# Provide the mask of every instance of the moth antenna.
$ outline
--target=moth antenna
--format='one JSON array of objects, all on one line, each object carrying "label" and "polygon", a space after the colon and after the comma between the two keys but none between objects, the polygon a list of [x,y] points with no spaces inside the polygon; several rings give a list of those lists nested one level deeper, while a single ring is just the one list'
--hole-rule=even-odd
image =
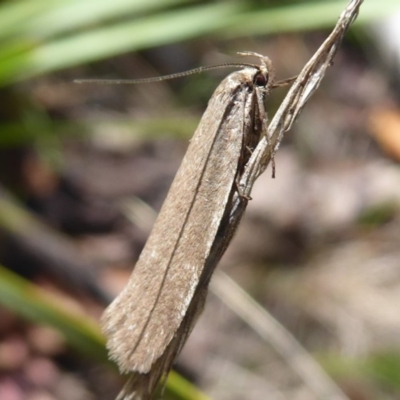
[{"label": "moth antenna", "polygon": [[278,81],[273,84],[272,88],[274,88],[286,86],[290,84],[296,80],[298,76],[294,76],[283,80]]},{"label": "moth antenna", "polygon": [[260,67],[254,64],[244,63],[226,63],[222,64],[209,66],[204,66],[189,70],[173,74],[156,77],[135,79],[75,79],[73,83],[84,84],[136,84],[153,83],[182,77],[211,70],[223,68],[230,68],[249,67],[258,69]]}]

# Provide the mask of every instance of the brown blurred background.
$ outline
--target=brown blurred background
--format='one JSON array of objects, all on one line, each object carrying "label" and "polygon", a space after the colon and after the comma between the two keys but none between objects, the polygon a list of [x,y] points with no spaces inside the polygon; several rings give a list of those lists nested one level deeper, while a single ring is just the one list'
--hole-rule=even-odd
[{"label": "brown blurred background", "polygon": [[[279,80],[297,74],[330,32],[347,1],[236,1],[42,0],[0,1],[0,400],[112,400],[123,382],[107,360],[97,323],[103,309],[123,287],[142,248],[191,137],[215,87],[231,70],[219,70],[170,81],[134,86],[73,84],[75,78],[142,78],[179,72],[200,66],[241,60],[235,52],[252,51],[268,55],[273,60]],[[400,6],[396,0],[368,1],[362,6],[358,22],[347,35],[334,64],[276,155],[276,180],[268,169],[257,183],[244,219],[219,268],[233,279],[292,335],[306,352],[343,391],[345,400],[400,399],[400,165]],[[205,394],[190,392],[182,382],[178,391],[169,384],[163,398],[264,399],[322,399],[274,345],[276,339],[262,338],[211,292],[205,311],[177,362],[177,370]],[[288,89],[276,89],[266,103],[271,117]]]}]

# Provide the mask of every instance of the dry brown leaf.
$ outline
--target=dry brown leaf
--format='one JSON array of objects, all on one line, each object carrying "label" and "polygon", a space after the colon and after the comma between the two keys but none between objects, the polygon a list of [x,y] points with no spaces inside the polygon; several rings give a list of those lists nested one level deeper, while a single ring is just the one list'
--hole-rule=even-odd
[{"label": "dry brown leaf", "polygon": [[371,134],[385,153],[399,161],[400,161],[400,110],[386,109],[375,109],[370,113],[369,122],[370,135]]}]

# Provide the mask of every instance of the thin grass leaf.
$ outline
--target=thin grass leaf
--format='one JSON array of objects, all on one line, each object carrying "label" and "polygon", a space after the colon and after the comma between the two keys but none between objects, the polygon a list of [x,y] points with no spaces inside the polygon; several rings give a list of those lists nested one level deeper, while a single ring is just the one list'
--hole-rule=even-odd
[{"label": "thin grass leaf", "polygon": [[[21,32],[26,22],[31,20],[36,17],[41,15],[48,10],[51,5],[56,3],[55,0],[27,0],[23,1],[15,1],[5,2],[0,5],[0,39],[2,39],[16,33]],[[61,0],[56,2],[61,4]]]},{"label": "thin grass leaf", "polygon": [[[6,25],[6,29],[0,24],[0,35],[15,28],[20,23],[11,45],[13,49],[18,48],[26,48],[25,52],[17,53],[15,57],[8,58],[5,64],[0,56],[0,84],[5,84],[45,73],[102,59],[131,51],[141,50],[211,34],[226,38],[246,36],[250,34],[268,34],[329,27],[335,23],[338,10],[343,6],[343,1],[310,2],[266,9],[253,8],[251,3],[238,2],[229,2],[190,6],[170,11],[161,10],[157,13],[127,21],[117,21],[118,16],[126,16],[128,10],[133,13],[141,11],[158,11],[158,3],[154,0],[145,5],[144,0],[136,3],[125,0],[115,0],[116,3],[103,0],[95,4],[93,0],[80,3],[76,0],[70,0],[65,6],[61,6],[61,0],[37,2],[41,5],[47,4],[48,8],[42,15],[37,15],[39,8],[32,8],[31,14],[35,14],[35,18],[25,21],[29,13],[24,11],[19,19],[9,11],[4,14],[0,11],[0,22],[4,19],[4,15],[12,15],[14,23]],[[397,0],[372,1],[367,2],[359,21],[367,22],[388,14],[400,6]],[[54,40],[54,37],[87,24],[95,24],[94,29]],[[116,19],[108,25],[99,27],[94,23],[112,18]],[[166,3],[161,3],[160,7],[180,3],[188,0],[170,0]],[[10,54],[8,44],[0,48],[0,54]],[[37,41],[41,37],[47,37],[49,41],[41,43]],[[51,9],[48,4],[53,4]]]},{"label": "thin grass leaf", "polygon": [[[23,61],[23,68],[19,68],[17,79],[25,78],[51,71],[78,65],[130,51],[134,51],[183,40],[203,35],[218,28],[223,24],[224,18],[231,16],[238,11],[238,6],[225,3],[218,3],[205,6],[193,7],[186,9],[117,24],[110,27],[103,27],[95,30],[41,45],[31,51]],[[0,70],[0,80],[3,81],[2,71]]]},{"label": "thin grass leaf", "polygon": [[115,0],[111,1],[107,0],[71,0],[60,2],[59,6],[51,8],[45,12],[27,22],[22,28],[21,33],[29,34],[42,39],[49,37],[58,35],[112,19],[125,18],[128,16],[133,19],[137,13],[142,14],[152,11],[164,12],[164,10],[172,5],[177,5],[186,3],[191,0],[164,0],[161,2],[158,0]]},{"label": "thin grass leaf", "polygon": [[172,371],[168,374],[168,379],[166,389],[166,394],[171,394],[178,399],[195,400],[210,400],[210,397],[209,397],[199,390],[189,382],[176,372]]},{"label": "thin grass leaf", "polygon": [[62,333],[66,340],[81,353],[101,362],[108,362],[107,355],[105,349],[105,342],[103,336],[101,335],[95,322],[90,320],[87,316],[80,316],[69,311],[65,307],[55,296],[51,296],[39,288],[13,273],[0,265],[0,303],[14,312],[37,323],[50,325]]},{"label": "thin grass leaf", "polygon": [[363,380],[367,382],[375,381],[382,386],[397,393],[400,391],[400,354],[396,349],[391,353],[386,352],[376,353],[370,355],[366,354],[356,357],[350,357],[331,352],[327,353],[321,353],[317,355],[319,361],[329,373],[339,381],[349,381],[353,380],[359,382]]},{"label": "thin grass leaf", "polygon": [[376,380],[381,384],[385,386],[390,388],[398,393],[400,389],[400,354],[397,352],[392,352],[394,353],[378,354],[374,355],[365,360],[363,369],[368,375]]},{"label": "thin grass leaf", "polygon": [[[275,8],[253,10],[246,13],[237,15],[230,20],[229,24],[223,33],[223,37],[230,39],[247,35],[264,35],[282,32],[287,32],[304,31],[327,28],[335,24],[337,19],[337,16],[343,8],[344,0],[334,0],[336,1],[312,2],[302,2]],[[357,20],[357,24],[371,22],[388,15],[395,10],[400,8],[400,4],[398,0],[371,0],[366,2],[360,15]]]}]

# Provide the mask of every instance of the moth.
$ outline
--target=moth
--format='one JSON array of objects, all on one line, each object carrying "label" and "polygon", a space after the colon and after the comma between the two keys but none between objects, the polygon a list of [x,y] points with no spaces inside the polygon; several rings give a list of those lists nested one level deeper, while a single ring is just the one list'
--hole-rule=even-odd
[{"label": "moth", "polygon": [[259,58],[260,65],[241,64],[244,68],[229,75],[220,83],[211,98],[192,139],[146,244],[125,288],[104,312],[101,320],[102,330],[106,337],[110,357],[118,364],[121,372],[129,374],[129,379],[119,395],[118,400],[146,400],[151,398],[160,379],[169,372],[176,357],[181,350],[203,308],[210,279],[216,266],[231,240],[250,198],[240,194],[237,184],[248,160],[260,139],[267,131],[267,116],[263,102],[272,88],[283,84],[275,81],[275,73],[270,59],[256,53],[241,53]]}]

